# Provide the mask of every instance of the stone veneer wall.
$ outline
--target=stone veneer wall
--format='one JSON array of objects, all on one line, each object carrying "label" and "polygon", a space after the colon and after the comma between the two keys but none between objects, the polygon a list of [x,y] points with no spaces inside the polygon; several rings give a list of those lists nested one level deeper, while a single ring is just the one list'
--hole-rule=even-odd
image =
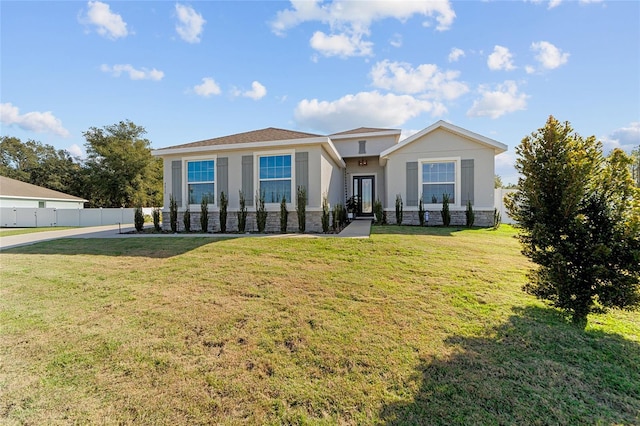
[{"label": "stone veneer wall", "polygon": [[[480,211],[474,210],[475,219],[474,220],[474,226],[483,227],[488,227],[493,226],[494,215],[494,211]],[[466,212],[463,210],[450,210],[451,218],[450,226],[466,226]],[[402,224],[407,225],[419,225],[419,211],[408,211],[404,210]],[[429,220],[426,226],[437,226],[443,224],[440,210],[428,210],[429,214]],[[395,208],[394,210],[386,210],[387,220],[388,224],[396,224]]]},{"label": "stone veneer wall", "polygon": [[[305,232],[314,233],[321,233],[322,229],[321,220],[322,212],[318,211],[306,211],[306,228]],[[270,211],[267,216],[266,233],[280,233],[280,211]],[[228,211],[227,216],[227,233],[238,233],[238,226],[237,211]],[[213,211],[209,213],[209,219],[208,232],[220,232],[219,211]],[[287,228],[287,232],[292,233],[298,233],[298,220],[296,210],[288,212]],[[256,212],[247,212],[247,218],[245,232],[257,232]],[[200,226],[200,211],[193,211],[190,213],[191,219],[191,231],[196,232],[201,231]],[[162,225],[164,231],[170,231],[170,223],[169,212],[162,212]],[[183,222],[184,212],[178,212],[178,216],[177,231],[184,231],[184,227]]]}]

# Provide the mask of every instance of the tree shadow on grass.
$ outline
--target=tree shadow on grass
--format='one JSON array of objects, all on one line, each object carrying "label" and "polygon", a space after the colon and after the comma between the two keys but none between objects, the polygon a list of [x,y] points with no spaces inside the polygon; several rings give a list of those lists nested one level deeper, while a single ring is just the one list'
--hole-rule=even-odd
[{"label": "tree shadow on grass", "polygon": [[164,238],[159,237],[155,238],[107,238],[103,239],[89,238],[85,239],[73,238],[65,238],[2,250],[2,253],[13,254],[74,255],[123,256],[155,258],[168,258],[184,254],[203,246],[217,243],[235,238],[188,237],[180,238],[170,237]]},{"label": "tree shadow on grass", "polygon": [[595,331],[583,331],[570,326],[556,310],[530,306],[513,310],[515,314],[504,324],[488,331],[484,337],[451,337],[447,341],[454,353],[446,358],[436,357],[425,359],[415,371],[421,386],[413,401],[392,403],[383,407],[381,415],[387,425],[552,424],[640,424],[640,345],[619,335]]}]

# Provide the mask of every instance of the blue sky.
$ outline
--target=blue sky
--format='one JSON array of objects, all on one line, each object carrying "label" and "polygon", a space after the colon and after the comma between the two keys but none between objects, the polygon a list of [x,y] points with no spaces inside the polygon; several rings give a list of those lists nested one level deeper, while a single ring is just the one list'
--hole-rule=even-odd
[{"label": "blue sky", "polygon": [[640,2],[579,0],[462,2],[382,1],[206,2],[102,1],[4,1],[0,2],[1,38],[0,110],[1,134],[36,140],[81,155],[85,141],[82,135],[90,126],[101,127],[126,119],[145,127],[153,149],[272,126],[325,134],[362,126],[400,128],[406,136],[442,119],[507,144],[510,150],[496,159],[496,171],[507,182],[516,182],[514,149],[523,137],[543,126],[550,114],[563,121],[568,120],[582,136],[595,135],[603,141],[606,151],[618,146],[629,151],[640,144]]}]

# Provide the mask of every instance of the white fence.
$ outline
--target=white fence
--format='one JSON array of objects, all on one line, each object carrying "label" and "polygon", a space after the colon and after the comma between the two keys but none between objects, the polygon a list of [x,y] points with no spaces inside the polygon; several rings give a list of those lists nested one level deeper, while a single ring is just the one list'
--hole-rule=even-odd
[{"label": "white fence", "polygon": [[515,222],[508,214],[507,209],[506,211],[504,200],[505,196],[518,190],[514,189],[496,188],[494,193],[495,207],[501,214],[502,223],[510,224],[514,224]]},{"label": "white fence", "polygon": [[67,226],[82,227],[134,223],[134,208],[106,208],[84,209],[28,208],[0,208],[0,227],[30,227]]}]

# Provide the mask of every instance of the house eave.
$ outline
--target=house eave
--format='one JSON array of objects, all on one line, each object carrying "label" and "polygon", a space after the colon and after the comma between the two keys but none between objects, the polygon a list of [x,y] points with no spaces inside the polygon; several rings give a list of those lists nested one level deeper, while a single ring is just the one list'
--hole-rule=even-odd
[{"label": "house eave", "polygon": [[161,149],[151,151],[152,155],[157,157],[208,152],[267,149],[270,148],[281,148],[295,146],[318,145],[322,145],[333,159],[342,167],[347,167],[331,140],[327,137],[316,137],[312,138],[288,139],[284,140],[243,143],[214,145],[192,147]]},{"label": "house eave", "polygon": [[407,138],[396,145],[385,150],[380,154],[381,158],[387,159],[389,155],[420,138],[440,128],[444,129],[450,132],[485,146],[494,150],[494,155],[497,155],[507,151],[508,146],[502,143],[470,131],[441,120],[413,135]]},{"label": "house eave", "polygon": [[401,130],[384,130],[386,131],[371,132],[355,133],[351,134],[335,135],[328,136],[333,140],[346,139],[363,138],[370,137],[393,136],[397,136],[401,134]]}]

